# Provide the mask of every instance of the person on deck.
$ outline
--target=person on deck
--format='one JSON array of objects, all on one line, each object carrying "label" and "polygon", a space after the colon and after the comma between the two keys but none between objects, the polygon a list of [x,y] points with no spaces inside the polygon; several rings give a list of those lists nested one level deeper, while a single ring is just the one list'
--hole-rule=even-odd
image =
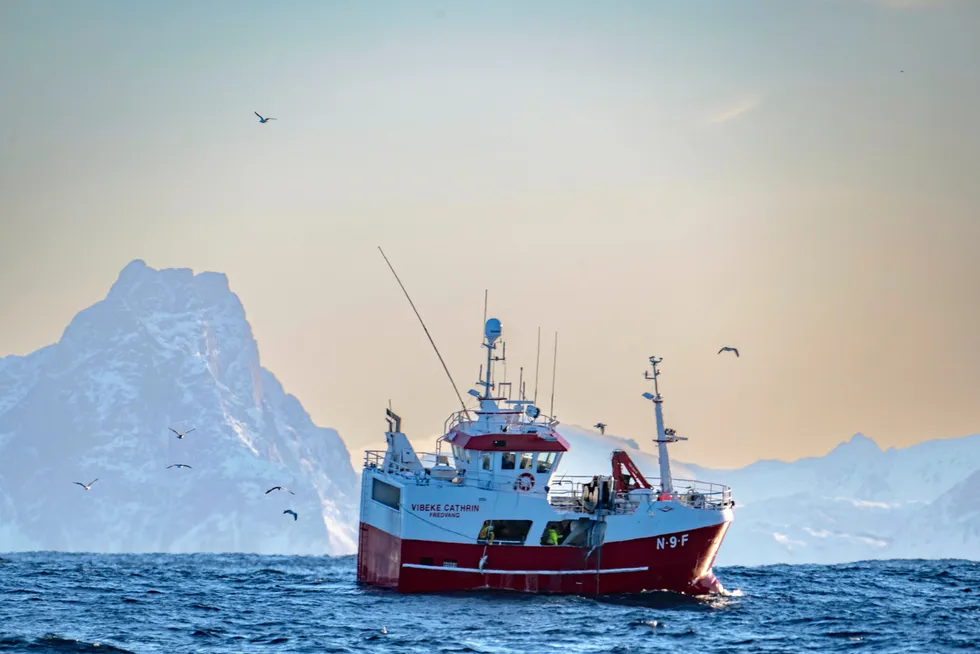
[{"label": "person on deck", "polygon": [[559,535],[554,527],[549,527],[545,533],[545,545],[559,545]]}]

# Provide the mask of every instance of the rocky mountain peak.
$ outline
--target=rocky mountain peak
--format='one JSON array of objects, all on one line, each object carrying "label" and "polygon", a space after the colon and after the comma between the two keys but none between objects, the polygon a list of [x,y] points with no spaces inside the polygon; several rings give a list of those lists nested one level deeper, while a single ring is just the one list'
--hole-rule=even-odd
[{"label": "rocky mountain peak", "polygon": [[[0,360],[0,549],[86,549],[98,551],[175,551],[348,552],[355,549],[356,479],[344,442],[334,430],[316,427],[295,397],[286,394],[274,374],[261,367],[258,349],[241,303],[223,274],[177,269],[156,270],[137,259],[126,266],[104,300],[78,313],[56,344],[26,357]],[[282,524],[280,502],[288,500],[304,519],[288,525]],[[290,486],[297,496],[268,498],[264,494],[265,484]],[[73,481],[101,480],[82,497]],[[177,439],[168,428],[196,430],[185,439]],[[166,469],[177,462],[192,465],[191,469]]]}]

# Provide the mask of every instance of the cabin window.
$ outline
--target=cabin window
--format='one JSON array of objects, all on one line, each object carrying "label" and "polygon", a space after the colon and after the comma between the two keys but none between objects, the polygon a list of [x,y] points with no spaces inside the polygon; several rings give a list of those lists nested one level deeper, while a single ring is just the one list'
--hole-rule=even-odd
[{"label": "cabin window", "polygon": [[487,470],[491,470],[491,456],[488,452],[482,455],[482,469]]},{"label": "cabin window", "polygon": [[471,461],[471,455],[470,450],[466,449],[464,450],[463,451],[465,456],[465,460],[468,465]]},{"label": "cabin window", "polygon": [[534,453],[524,453],[520,454],[520,469],[524,470],[525,469],[529,470],[533,468],[534,458]]},{"label": "cabin window", "polygon": [[501,470],[514,470],[516,463],[516,452],[502,452]]},{"label": "cabin window", "polygon": [[550,472],[553,466],[556,454],[553,452],[549,452],[545,453],[539,453],[537,461],[537,473],[545,473]]},{"label": "cabin window", "polygon": [[[542,534],[540,545],[560,545],[564,543],[570,532],[570,520],[554,521],[548,522]],[[552,540],[550,532],[553,528],[557,535],[557,544]]]},{"label": "cabin window", "polygon": [[420,560],[420,564],[422,565],[426,565],[430,566],[434,565],[434,559],[431,557],[421,557]]},{"label": "cabin window", "polygon": [[483,543],[487,543],[492,533],[492,543],[524,544],[532,525],[532,521],[528,520],[487,520],[483,524],[478,537],[478,542]]},{"label": "cabin window", "polygon": [[378,479],[374,479],[372,489],[372,499],[388,506],[394,509],[398,509],[400,502],[400,488],[384,482]]}]

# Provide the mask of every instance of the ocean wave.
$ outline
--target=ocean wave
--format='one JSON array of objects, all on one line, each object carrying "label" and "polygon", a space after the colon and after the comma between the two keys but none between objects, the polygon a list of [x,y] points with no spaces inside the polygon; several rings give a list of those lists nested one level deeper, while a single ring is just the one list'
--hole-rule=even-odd
[{"label": "ocean wave", "polygon": [[595,598],[475,592],[409,596],[356,584],[353,557],[266,557],[255,555],[84,555],[33,553],[5,555],[0,582],[0,651],[39,652],[212,652],[219,654],[247,651],[388,652],[431,652],[489,654],[543,651],[644,653],[674,648],[686,651],[835,651],[857,647],[872,651],[954,651],[979,645],[976,627],[980,566],[964,561],[874,561],[832,566],[778,566],[716,568],[717,577],[734,591],[700,597],[661,592]]}]

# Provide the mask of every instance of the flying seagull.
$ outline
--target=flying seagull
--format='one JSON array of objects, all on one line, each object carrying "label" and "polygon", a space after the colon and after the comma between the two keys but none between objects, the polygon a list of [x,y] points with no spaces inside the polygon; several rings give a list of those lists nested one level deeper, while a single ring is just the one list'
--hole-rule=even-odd
[{"label": "flying seagull", "polygon": [[298,518],[298,515],[292,510],[288,509],[283,511],[283,514],[291,514],[293,517],[295,522]]},{"label": "flying seagull", "polygon": [[725,346],[718,351],[718,354],[722,354],[721,353],[726,351],[730,351],[735,353],[736,357],[739,357],[739,353],[737,348],[736,348]]},{"label": "flying seagull", "polygon": [[276,119],[272,117],[266,118],[262,117],[261,115],[256,112],[252,112],[259,118],[260,123],[264,124],[265,123],[271,120],[276,120]]},{"label": "flying seagull", "polygon": [[599,429],[600,433],[604,435],[604,431],[607,425],[604,423],[602,423],[601,422],[594,425],[595,428]]},{"label": "flying seagull", "polygon": [[84,488],[84,490],[89,491],[91,488],[92,484],[94,484],[98,479],[98,478],[91,480],[87,485],[80,482],[72,482]]},{"label": "flying seagull", "polygon": [[268,494],[273,491],[280,490],[289,492],[289,493],[294,495],[296,494],[292,491],[288,489],[281,486],[275,486],[264,492],[266,493],[264,494]]},{"label": "flying seagull", "polygon": [[186,464],[177,463],[179,464],[174,464],[167,466],[167,469],[176,467],[177,468],[187,468],[191,469],[192,467]]},{"label": "flying seagull", "polygon": [[167,428],[171,431],[176,434],[178,439],[182,439],[188,434],[196,430],[193,428],[182,433],[177,431],[172,428]]}]

